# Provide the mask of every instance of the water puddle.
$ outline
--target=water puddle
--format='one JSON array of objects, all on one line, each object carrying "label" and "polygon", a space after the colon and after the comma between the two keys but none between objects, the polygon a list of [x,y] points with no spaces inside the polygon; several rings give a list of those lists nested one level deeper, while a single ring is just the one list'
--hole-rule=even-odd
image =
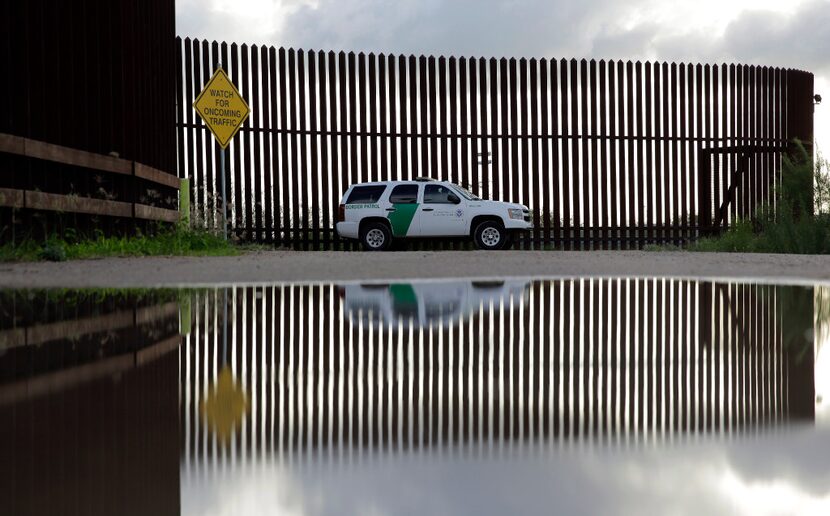
[{"label": "water puddle", "polygon": [[830,433],[823,424],[830,419],[830,288],[664,279],[583,279],[277,285],[191,290],[2,291],[0,297],[0,494],[8,514],[359,514],[708,513],[827,513],[830,509]]}]

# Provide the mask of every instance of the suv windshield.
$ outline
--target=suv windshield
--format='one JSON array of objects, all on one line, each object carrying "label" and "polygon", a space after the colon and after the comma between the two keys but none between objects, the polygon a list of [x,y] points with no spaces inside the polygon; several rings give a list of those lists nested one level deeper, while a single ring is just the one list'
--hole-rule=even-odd
[{"label": "suv windshield", "polygon": [[481,198],[473,194],[463,187],[459,185],[455,184],[451,184],[451,185],[455,191],[468,200],[481,200]]}]

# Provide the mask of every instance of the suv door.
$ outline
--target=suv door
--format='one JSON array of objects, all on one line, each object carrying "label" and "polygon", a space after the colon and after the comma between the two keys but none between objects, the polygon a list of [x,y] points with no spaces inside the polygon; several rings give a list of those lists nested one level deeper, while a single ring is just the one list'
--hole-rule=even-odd
[{"label": "suv door", "polygon": [[422,206],[418,212],[418,220],[420,227],[420,236],[462,236],[466,235],[467,210],[464,201],[445,185],[438,183],[426,183],[424,187]]},{"label": "suv door", "polygon": [[420,192],[420,186],[416,183],[400,184],[395,186],[390,193],[388,200],[390,206],[386,209],[388,213],[387,217],[390,223],[394,237],[417,236],[420,228],[415,220],[419,204],[418,199]]}]

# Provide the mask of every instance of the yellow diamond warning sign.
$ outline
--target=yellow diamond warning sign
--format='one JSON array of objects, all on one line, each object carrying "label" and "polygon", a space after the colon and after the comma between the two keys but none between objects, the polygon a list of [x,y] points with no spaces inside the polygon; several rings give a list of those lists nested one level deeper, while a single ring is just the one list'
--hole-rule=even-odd
[{"label": "yellow diamond warning sign", "polygon": [[250,110],[247,104],[222,68],[220,66],[215,72],[193,104],[194,108],[204,121],[215,137],[221,148],[226,148],[249,115]]}]

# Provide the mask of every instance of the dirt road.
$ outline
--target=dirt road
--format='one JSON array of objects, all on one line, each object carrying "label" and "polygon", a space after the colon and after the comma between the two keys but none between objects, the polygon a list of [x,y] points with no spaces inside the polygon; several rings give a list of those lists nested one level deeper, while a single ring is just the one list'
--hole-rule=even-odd
[{"label": "dirt road", "polygon": [[759,278],[777,280],[830,280],[830,256],[637,252],[560,252],[540,251],[478,252],[464,251],[375,253],[274,251],[253,253],[235,257],[179,257],[119,258],[52,263],[0,264],[0,287],[136,287],[305,281],[470,277],[541,277],[586,275],[593,276],[668,276],[722,278]]}]

